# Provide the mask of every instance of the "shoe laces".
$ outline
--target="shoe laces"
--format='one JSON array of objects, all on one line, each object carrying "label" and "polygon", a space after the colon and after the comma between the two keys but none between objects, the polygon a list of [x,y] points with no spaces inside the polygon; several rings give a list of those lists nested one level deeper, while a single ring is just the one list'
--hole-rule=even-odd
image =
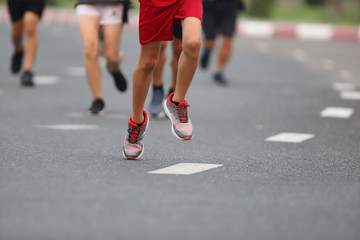
[{"label": "shoe laces", "polygon": [[187,123],[188,121],[187,107],[191,106],[185,103],[183,104],[179,104],[179,106],[174,105],[177,111],[178,115],[178,117],[181,123]]},{"label": "shoe laces", "polygon": [[139,127],[129,126],[128,131],[129,135],[128,137],[128,141],[133,144],[137,143],[139,139],[141,140],[145,127],[145,124],[143,124]]}]

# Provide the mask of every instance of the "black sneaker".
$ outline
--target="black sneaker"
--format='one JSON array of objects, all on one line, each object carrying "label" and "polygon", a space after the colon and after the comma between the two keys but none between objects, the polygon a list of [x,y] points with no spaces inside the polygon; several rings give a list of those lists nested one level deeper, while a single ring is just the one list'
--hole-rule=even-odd
[{"label": "black sneaker", "polygon": [[210,51],[208,50],[203,50],[200,58],[200,65],[202,69],[207,69],[208,65],[209,65],[209,61]]},{"label": "black sneaker", "polygon": [[125,77],[122,73],[120,69],[118,69],[120,70],[114,73],[111,73],[111,75],[112,75],[114,79],[114,83],[117,89],[122,92],[126,91],[127,87],[127,81]]},{"label": "black sneaker", "polygon": [[22,51],[20,52],[14,52],[11,59],[11,72],[15,74],[19,72],[22,66],[23,53]]},{"label": "black sneaker", "polygon": [[224,76],[224,74],[220,72],[216,73],[215,73],[213,77],[215,83],[216,83],[220,85],[227,85],[228,83],[228,82]]},{"label": "black sneaker", "polygon": [[21,79],[21,85],[26,87],[30,87],[34,86],[33,77],[33,73],[30,71],[25,71],[22,75],[20,81]]},{"label": "black sneaker", "polygon": [[91,107],[88,109],[91,114],[97,115],[101,115],[103,114],[103,110],[105,106],[105,102],[101,99],[97,98],[98,99],[93,100]]}]

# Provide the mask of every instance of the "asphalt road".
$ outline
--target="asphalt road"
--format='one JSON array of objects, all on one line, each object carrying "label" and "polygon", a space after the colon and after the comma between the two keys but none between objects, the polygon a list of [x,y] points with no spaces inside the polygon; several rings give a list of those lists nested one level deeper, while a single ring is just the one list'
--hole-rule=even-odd
[{"label": "asphalt road", "polygon": [[[0,74],[0,240],[127,239],[203,239],[286,240],[293,239],[360,240],[360,104],[357,91],[360,81],[360,48],[358,43],[341,42],[301,41],[293,39],[262,39],[236,38],[233,56],[227,72],[230,83],[228,87],[216,86],[211,80],[211,71],[198,70],[187,96],[190,105],[189,112],[194,128],[194,140],[181,143],[171,135],[169,119],[150,119],[149,129],[145,137],[145,154],[139,161],[127,161],[120,155],[131,107],[131,91],[121,94],[116,91],[107,72],[103,71],[103,88],[106,104],[106,114],[99,117],[86,114],[92,98],[82,70],[82,47],[77,27],[42,24],[39,30],[40,46],[35,68],[37,86],[31,89],[20,87],[19,77],[9,74],[9,59],[12,49],[9,39],[10,30],[8,24],[0,24]],[[126,29],[122,44],[124,58],[122,68],[130,80],[139,52],[136,30]],[[149,172],[172,166],[178,174],[158,174]],[[170,67],[167,63],[164,78],[165,90],[170,86]],[[195,170],[194,174],[184,175],[183,163],[190,163],[185,170]],[[276,138],[269,138],[281,133],[294,133]],[[197,170],[201,166],[210,166],[207,171]]]}]

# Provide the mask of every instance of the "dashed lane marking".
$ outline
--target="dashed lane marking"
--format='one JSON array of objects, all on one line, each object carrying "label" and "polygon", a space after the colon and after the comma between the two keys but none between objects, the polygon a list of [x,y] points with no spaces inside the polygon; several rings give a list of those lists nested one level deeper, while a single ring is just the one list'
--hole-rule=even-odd
[{"label": "dashed lane marking", "polygon": [[[102,117],[116,119],[128,119],[129,115],[123,114],[109,113],[105,113],[105,114],[100,117]],[[88,116],[93,116],[89,113],[79,112],[69,112],[67,115],[74,118],[82,118]]]},{"label": "dashed lane marking", "polygon": [[223,166],[224,165],[216,164],[211,164],[193,163],[180,163],[178,164],[156,170],[148,172],[150,174],[167,174],[186,175],[190,175],[192,174],[201,172],[216,168]]},{"label": "dashed lane marking", "polygon": [[67,69],[67,74],[71,76],[80,77],[86,76],[85,75],[85,71],[84,67],[71,67]]},{"label": "dashed lane marking", "polygon": [[78,124],[58,124],[56,125],[37,125],[36,127],[40,128],[44,128],[58,130],[94,130],[100,128],[96,125],[92,125]]},{"label": "dashed lane marking", "polygon": [[267,141],[280,142],[284,142],[299,143],[310,139],[314,137],[316,135],[312,134],[296,133],[294,133],[284,132],[270,137],[265,140]]},{"label": "dashed lane marking", "polygon": [[336,82],[334,83],[333,84],[333,90],[338,91],[349,91],[354,90],[356,89],[356,85],[352,83]]},{"label": "dashed lane marking", "polygon": [[354,112],[354,110],[350,108],[332,107],[328,107],[324,109],[320,114],[322,117],[339,118],[349,118]]},{"label": "dashed lane marking", "polygon": [[54,85],[58,83],[59,81],[58,82],[58,77],[52,76],[35,76],[34,79],[36,85]]},{"label": "dashed lane marking", "polygon": [[348,100],[360,100],[360,91],[343,91],[340,93],[340,97],[343,99]]}]

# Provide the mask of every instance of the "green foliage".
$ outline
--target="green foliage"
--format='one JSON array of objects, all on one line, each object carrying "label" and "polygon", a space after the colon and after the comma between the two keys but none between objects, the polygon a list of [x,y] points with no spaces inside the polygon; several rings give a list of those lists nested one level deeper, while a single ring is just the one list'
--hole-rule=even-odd
[{"label": "green foliage", "polygon": [[313,6],[321,6],[325,4],[326,2],[326,0],[304,0],[304,2],[306,5]]},{"label": "green foliage", "polygon": [[252,17],[263,18],[269,18],[271,15],[272,7],[273,9],[274,0],[252,0],[248,10],[248,16]]}]

